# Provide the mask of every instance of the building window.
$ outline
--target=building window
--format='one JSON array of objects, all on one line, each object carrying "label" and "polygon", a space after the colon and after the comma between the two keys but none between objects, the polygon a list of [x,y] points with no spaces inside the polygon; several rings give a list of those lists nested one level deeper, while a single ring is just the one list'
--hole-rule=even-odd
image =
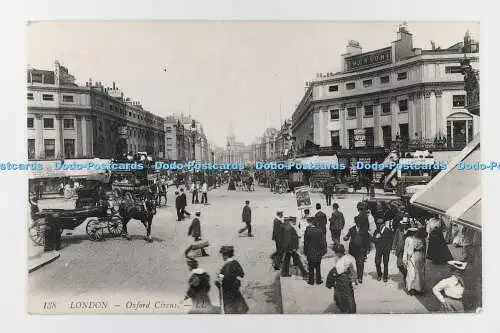
[{"label": "building window", "polygon": [[364,80],[363,83],[363,87],[368,87],[372,86],[372,80],[370,79],[368,80]]},{"label": "building window", "polygon": [[64,129],[74,129],[74,119],[63,119],[63,125]]},{"label": "building window", "polygon": [[350,107],[352,108],[347,108],[347,117],[350,118],[355,118],[357,114],[356,111],[356,107]]},{"label": "building window", "polygon": [[54,100],[54,96],[51,94],[43,94],[42,97],[43,100],[46,101],[52,101]]},{"label": "building window", "polygon": [[52,118],[44,118],[43,121],[43,125],[44,129],[53,129],[54,127],[54,119]]},{"label": "building window", "polygon": [[390,78],[387,74],[387,76],[384,76],[380,77],[380,83],[383,84],[388,84],[390,82]]},{"label": "building window", "polygon": [[338,130],[336,131],[331,131],[331,146],[334,147],[340,147],[340,141],[339,132]]},{"label": "building window", "polygon": [[382,114],[390,114],[391,112],[390,103],[388,102],[384,103],[381,103],[381,108]]},{"label": "building window", "polygon": [[399,108],[400,112],[403,112],[408,110],[408,102],[405,98],[405,100],[399,100],[398,103]]},{"label": "building window", "polygon": [[445,69],[445,73],[450,74],[461,74],[462,72],[462,70],[460,66],[446,66]]},{"label": "building window", "polygon": [[464,107],[465,105],[465,95],[453,95],[453,107]]},{"label": "building window", "polygon": [[369,128],[365,128],[365,135],[366,147],[370,147],[370,148],[374,147],[374,128],[372,127],[367,127]]},{"label": "building window", "polygon": [[373,115],[373,105],[365,105],[364,108],[364,113],[365,117],[372,117]]},{"label": "building window", "polygon": [[340,113],[338,109],[334,110],[330,110],[330,119],[333,120],[338,120],[340,117]]},{"label": "building window", "polygon": [[27,140],[28,146],[28,159],[34,159],[35,157],[35,139],[29,139]]},{"label": "building window", "polygon": [[397,80],[403,80],[407,79],[407,72],[400,72],[402,73],[397,73]]},{"label": "building window", "polygon": [[66,158],[70,159],[75,157],[75,140],[73,139],[64,139],[64,158]]},{"label": "building window", "polygon": [[40,73],[33,73],[32,71],[32,77],[31,82],[34,83],[42,83],[42,74]]},{"label": "building window", "polygon": [[331,85],[333,86],[329,86],[328,91],[330,92],[334,92],[338,91],[338,85]]},{"label": "building window", "polygon": [[44,142],[44,146],[45,158],[55,158],[55,139],[45,139]]},{"label": "building window", "polygon": [[385,148],[389,148],[391,145],[392,139],[392,135],[391,130],[392,132],[391,126],[382,126],[383,140],[383,144]]},{"label": "building window", "polygon": [[74,101],[74,96],[70,95],[63,95],[63,102],[73,103]]},{"label": "building window", "polygon": [[27,118],[27,128],[34,128],[34,118]]},{"label": "building window", "polygon": [[101,99],[97,99],[96,102],[97,106],[103,108],[104,108],[104,104],[105,105],[103,100]]},{"label": "building window", "polygon": [[128,115],[131,116],[132,115],[131,112],[128,112]]},{"label": "building window", "polygon": [[170,126],[166,128],[166,133],[171,133],[172,132],[172,128]]},{"label": "building window", "polygon": [[27,93],[27,99],[29,100],[33,100],[34,99],[33,94],[34,93]]},{"label": "building window", "polygon": [[354,149],[354,144],[355,140],[354,129],[351,129],[349,130],[348,131],[349,147],[347,148],[351,149]]},{"label": "building window", "polygon": [[349,90],[355,89],[355,82],[350,82],[352,83],[347,83],[346,85],[346,89]]}]

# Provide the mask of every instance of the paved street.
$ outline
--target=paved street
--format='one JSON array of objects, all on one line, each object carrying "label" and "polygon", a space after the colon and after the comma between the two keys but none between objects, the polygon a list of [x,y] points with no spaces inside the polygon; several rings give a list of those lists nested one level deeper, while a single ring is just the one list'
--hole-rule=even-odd
[{"label": "paved street", "polygon": [[[138,300],[146,300],[149,295],[157,299],[180,302],[185,294],[189,273],[182,253],[192,240],[187,235],[189,221],[177,222],[172,204],[174,188],[169,188],[168,207],[159,209],[152,226],[153,243],[146,243],[143,238],[145,230],[139,221],[132,220],[129,224],[129,230],[132,240],[128,241],[118,238],[109,238],[100,242],[93,242],[87,239],[84,222],[77,230],[64,232],[63,248],[59,259],[29,275],[29,293],[34,300],[45,295],[67,298],[99,296]],[[201,266],[214,278],[223,261],[217,250],[223,245],[234,245],[237,258],[243,266],[246,274],[242,284],[242,291],[250,307],[250,313],[326,313],[336,312],[333,302],[333,292],[322,286],[309,287],[303,280],[292,277],[280,279],[271,267],[269,256],[275,246],[271,239],[272,221],[277,209],[283,209],[286,215],[297,215],[295,197],[291,194],[273,194],[261,187],[257,187],[255,192],[228,192],[224,186],[209,193],[209,205],[188,205],[188,212],[201,211],[202,231],[203,238],[210,241],[209,257],[198,258]],[[395,266],[395,257],[391,257],[390,281],[386,284],[375,281],[373,250],[367,259],[364,284],[355,289],[359,312],[369,313],[386,312],[425,312],[438,305],[433,303],[432,294],[419,298],[407,296],[401,288],[401,279]],[[344,232],[353,224],[356,203],[364,197],[360,194],[350,194],[336,199],[345,215],[346,225]],[[239,236],[237,230],[244,225],[241,221],[241,209],[246,198],[250,200],[253,211],[254,238]],[[59,199],[41,201],[41,208],[47,205],[59,208],[71,208],[72,202]],[[330,248],[322,268],[324,279],[331,265],[333,253]],[[320,194],[311,193],[312,204],[325,201]],[[211,298],[214,304],[218,304],[217,288],[212,287]],[[188,308],[180,306],[174,309],[170,308],[167,312],[184,312]],[[329,216],[332,209],[328,207],[324,210]]]}]

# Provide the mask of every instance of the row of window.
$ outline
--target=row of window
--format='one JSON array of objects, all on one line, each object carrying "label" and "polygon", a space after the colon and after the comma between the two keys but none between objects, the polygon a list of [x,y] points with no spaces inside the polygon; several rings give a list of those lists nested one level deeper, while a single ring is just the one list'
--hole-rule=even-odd
[{"label": "row of window", "polygon": [[[74,101],[74,96],[72,95],[62,95],[63,101],[64,102],[69,103],[73,103]],[[52,94],[42,94],[42,100],[45,101],[54,101],[54,95]],[[27,99],[29,100],[33,100],[34,98],[34,97],[33,93],[27,93]]]},{"label": "row of window", "polygon": [[[445,73],[450,74],[455,74],[462,72],[461,66],[445,66]],[[407,72],[397,72],[397,81],[405,80],[409,77]],[[390,83],[390,77],[388,74],[383,76],[379,77],[380,84],[386,84]],[[364,88],[371,87],[373,83],[373,79],[368,79],[361,81]],[[356,82],[350,82],[345,84],[347,90],[351,90],[356,88]],[[332,85],[328,87],[328,92],[335,92],[339,90],[339,85]]]},{"label": "row of window", "polygon": [[[453,101],[452,103],[453,107],[465,107],[465,95],[453,95]],[[408,111],[408,99],[398,100],[398,107],[400,112]],[[382,115],[391,113],[390,102],[381,103],[381,111]],[[373,117],[373,105],[364,105],[364,117]],[[340,109],[335,109],[330,111],[330,120],[340,120]],[[355,118],[357,115],[357,107],[351,107],[347,109],[347,118]]]},{"label": "row of window", "polygon": [[[382,126],[381,129],[382,130],[383,144],[384,147],[389,147],[392,141],[392,131],[391,126]],[[369,128],[364,128],[365,132],[365,141],[366,147],[374,147],[374,127],[367,127]],[[330,131],[331,145],[333,147],[340,147],[340,133],[337,129],[336,131]],[[409,133],[408,130],[408,124],[400,124],[399,129],[400,137],[403,139],[408,138]],[[348,130],[349,147],[350,149],[355,148],[355,130],[353,129]]]},{"label": "row of window", "polygon": [[[68,159],[75,158],[75,139],[64,139],[63,144],[63,156]],[[55,139],[44,139],[44,145],[43,149],[44,153],[44,158],[50,159],[51,158],[56,158],[55,149],[56,144],[55,143]],[[27,139],[28,151],[28,159],[35,159],[36,145],[35,139]]]},{"label": "row of window", "polygon": [[[43,128],[46,129],[54,129],[54,118],[44,118],[43,121]],[[66,129],[74,129],[75,127],[74,123],[74,119],[63,119],[63,128]],[[34,128],[34,118],[29,117],[28,119],[27,117],[27,127],[30,128]]]}]

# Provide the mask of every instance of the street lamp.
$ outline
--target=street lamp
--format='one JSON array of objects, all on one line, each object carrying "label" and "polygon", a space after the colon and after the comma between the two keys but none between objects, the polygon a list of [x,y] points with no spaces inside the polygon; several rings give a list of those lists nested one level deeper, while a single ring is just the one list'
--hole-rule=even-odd
[{"label": "street lamp", "polygon": [[196,160],[195,148],[196,132],[196,124],[195,120],[192,120],[191,126],[192,136],[192,154],[193,160]]}]

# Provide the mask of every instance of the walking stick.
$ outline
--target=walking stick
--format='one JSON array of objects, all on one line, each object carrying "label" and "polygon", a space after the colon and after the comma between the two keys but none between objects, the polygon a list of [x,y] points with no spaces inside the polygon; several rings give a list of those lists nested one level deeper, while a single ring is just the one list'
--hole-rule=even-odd
[{"label": "walking stick", "polygon": [[218,279],[219,283],[219,298],[220,302],[221,314],[225,314],[224,311],[223,291],[222,282],[220,276]]}]

